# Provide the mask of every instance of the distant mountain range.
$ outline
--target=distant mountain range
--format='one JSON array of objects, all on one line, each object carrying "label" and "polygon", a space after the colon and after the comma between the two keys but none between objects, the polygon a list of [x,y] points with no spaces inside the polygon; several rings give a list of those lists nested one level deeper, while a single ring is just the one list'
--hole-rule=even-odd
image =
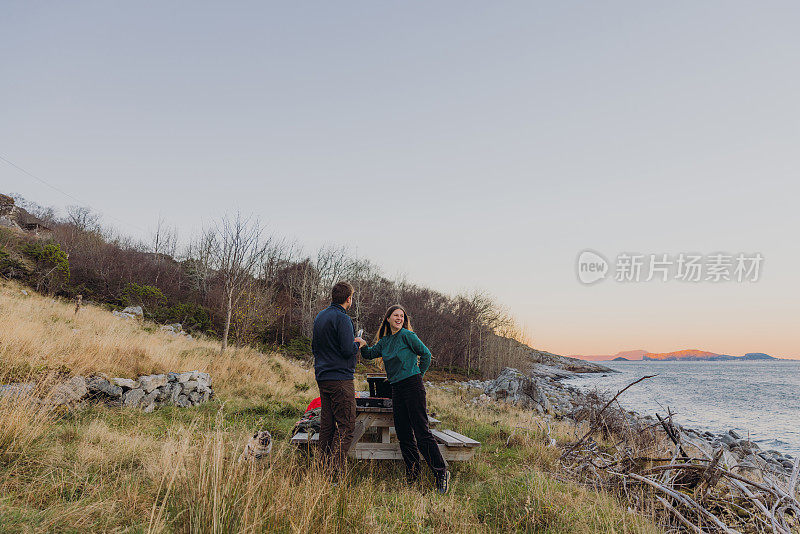
[{"label": "distant mountain range", "polygon": [[570,357],[588,360],[599,361],[640,361],[718,361],[741,360],[773,360],[778,359],[764,353],[748,353],[742,356],[736,356],[721,354],[695,349],[687,349],[678,351],[663,353],[653,353],[643,350],[624,351],[613,355],[599,355],[585,356],[575,355]]}]

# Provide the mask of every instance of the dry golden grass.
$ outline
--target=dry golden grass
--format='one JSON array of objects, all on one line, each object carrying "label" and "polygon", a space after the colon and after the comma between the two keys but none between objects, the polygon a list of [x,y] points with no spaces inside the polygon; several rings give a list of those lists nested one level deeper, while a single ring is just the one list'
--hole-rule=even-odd
[{"label": "dry golden grass", "polygon": [[[151,413],[98,406],[62,413],[21,401],[0,401],[0,530],[14,532],[352,532],[356,531],[393,532],[659,532],[649,519],[631,512],[613,497],[558,480],[558,448],[548,447],[542,423],[534,414],[497,403],[479,407],[468,402],[475,393],[429,390],[429,406],[447,426],[476,438],[484,444],[472,461],[453,465],[453,489],[448,495],[435,494],[429,481],[420,488],[407,488],[400,462],[354,462],[346,478],[335,486],[314,460],[287,444],[292,425],[317,391],[312,370],[279,356],[247,349],[231,350],[220,357],[217,344],[210,340],[191,340],[162,333],[152,325],[120,320],[103,310],[87,306],[75,318],[71,305],[35,295],[23,296],[18,285],[5,283],[0,290],[0,382],[47,376],[55,372],[133,377],[148,373],[196,369],[211,372],[217,400],[189,410],[167,407]],[[237,460],[247,438],[257,428],[268,428],[277,442],[268,462],[240,464]],[[558,423],[551,433],[559,441],[573,440],[575,429]]]}]

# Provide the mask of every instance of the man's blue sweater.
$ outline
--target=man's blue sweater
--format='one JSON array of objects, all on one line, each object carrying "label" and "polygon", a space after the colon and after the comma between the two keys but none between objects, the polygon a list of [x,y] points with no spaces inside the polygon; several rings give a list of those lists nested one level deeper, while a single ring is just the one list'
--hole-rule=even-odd
[{"label": "man's blue sweater", "polygon": [[352,321],[342,306],[337,304],[333,304],[319,313],[314,320],[312,342],[312,352],[314,356],[316,381],[333,380],[353,380],[359,346],[354,340],[354,327]]}]

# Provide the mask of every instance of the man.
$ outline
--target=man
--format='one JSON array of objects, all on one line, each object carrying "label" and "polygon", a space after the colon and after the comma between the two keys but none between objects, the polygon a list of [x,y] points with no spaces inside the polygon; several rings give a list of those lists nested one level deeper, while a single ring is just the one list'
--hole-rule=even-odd
[{"label": "man", "polygon": [[351,306],[354,290],[352,285],[347,282],[339,282],[332,289],[330,306],[319,313],[314,320],[312,343],[316,379],[319,387],[321,403],[321,417],[319,445],[323,456],[323,462],[336,470],[340,470],[344,465],[353,437],[355,427],[356,411],[354,384],[354,370],[360,347],[366,344],[363,339],[354,336],[354,325],[345,311]]}]

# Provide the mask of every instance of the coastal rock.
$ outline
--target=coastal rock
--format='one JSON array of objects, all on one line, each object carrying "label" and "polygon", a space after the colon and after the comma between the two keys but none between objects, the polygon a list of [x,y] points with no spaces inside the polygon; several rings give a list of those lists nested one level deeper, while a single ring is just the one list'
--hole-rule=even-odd
[{"label": "coastal rock", "polygon": [[732,469],[738,464],[739,460],[737,456],[727,450],[723,449],[721,461],[722,466],[728,469]]},{"label": "coastal rock", "polygon": [[574,373],[615,373],[618,372],[608,367],[580,359],[562,356],[544,351],[529,349],[529,356],[534,365],[540,365],[563,371],[568,371]]},{"label": "coastal rock", "polygon": [[552,406],[542,390],[534,379],[513,368],[507,368],[502,370],[499,376],[485,387],[485,394],[496,400],[505,400],[521,406],[533,408],[541,412],[552,412]]}]

